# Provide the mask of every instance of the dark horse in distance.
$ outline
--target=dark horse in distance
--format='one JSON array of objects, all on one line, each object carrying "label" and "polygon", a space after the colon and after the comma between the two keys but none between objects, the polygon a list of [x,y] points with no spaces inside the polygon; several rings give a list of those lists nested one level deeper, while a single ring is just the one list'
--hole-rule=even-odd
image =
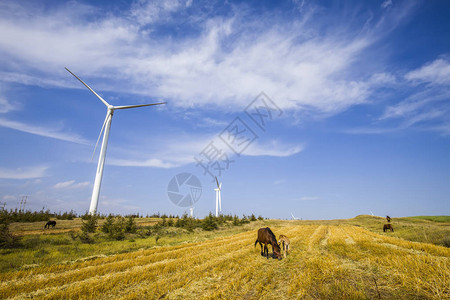
[{"label": "dark horse in distance", "polygon": [[383,231],[386,232],[386,231],[391,230],[391,232],[395,232],[394,231],[392,224],[385,224],[383,227]]},{"label": "dark horse in distance", "polygon": [[44,227],[45,228],[50,228],[51,225],[53,228],[56,226],[56,221],[48,221]]},{"label": "dark horse in distance", "polygon": [[[268,244],[272,245],[272,248],[273,254],[279,259],[283,258],[281,256],[280,250],[281,251],[280,247],[277,242],[276,238],[271,229],[267,227],[268,228],[260,228],[258,231],[258,236],[256,241],[255,242],[255,248],[258,241],[261,247],[261,255],[266,257],[269,258],[269,255]],[[264,250],[263,252],[263,248],[262,244],[264,244]]]}]

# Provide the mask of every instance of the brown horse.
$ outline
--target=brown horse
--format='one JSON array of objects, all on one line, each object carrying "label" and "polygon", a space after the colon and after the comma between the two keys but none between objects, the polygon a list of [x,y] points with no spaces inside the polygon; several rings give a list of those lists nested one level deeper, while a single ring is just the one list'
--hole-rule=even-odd
[{"label": "brown horse", "polygon": [[56,221],[48,221],[44,227],[45,228],[50,228],[51,225],[53,228],[56,226]]},{"label": "brown horse", "polygon": [[385,232],[389,230],[391,230],[391,232],[395,232],[394,231],[392,224],[384,224],[383,229],[384,233]]},{"label": "brown horse", "polygon": [[[281,259],[281,254],[280,252],[281,250],[278,244],[275,236],[271,230],[271,229],[267,227],[268,228],[260,228],[258,231],[258,236],[256,241],[255,242],[255,248],[258,241],[261,247],[261,255],[266,257],[269,258],[269,255],[268,244],[272,245],[272,248],[273,252],[272,256],[276,256],[279,259]],[[262,244],[264,244],[264,250],[263,252],[263,248]]]}]

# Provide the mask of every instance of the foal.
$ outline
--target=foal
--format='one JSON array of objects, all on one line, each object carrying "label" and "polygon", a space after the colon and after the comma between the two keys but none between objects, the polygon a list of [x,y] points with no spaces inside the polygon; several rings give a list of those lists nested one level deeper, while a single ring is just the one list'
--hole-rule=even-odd
[{"label": "foal", "polygon": [[284,258],[286,258],[286,255],[289,254],[290,242],[290,241],[287,236],[283,235],[280,235],[278,241],[279,244],[282,244]]}]

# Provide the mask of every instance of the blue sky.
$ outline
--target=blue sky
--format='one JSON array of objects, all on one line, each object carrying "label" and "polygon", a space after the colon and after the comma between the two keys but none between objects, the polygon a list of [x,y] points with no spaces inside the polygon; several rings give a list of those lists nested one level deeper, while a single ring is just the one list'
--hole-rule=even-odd
[{"label": "blue sky", "polygon": [[[88,210],[98,155],[90,159],[106,113],[105,106],[63,67],[68,67],[111,104],[124,105],[168,101],[165,106],[116,111],[113,119],[98,210],[102,213],[153,213],[182,214],[189,209],[174,205],[167,196],[168,182],[177,174],[187,172],[199,177],[203,192],[195,207],[195,215],[201,217],[215,210],[215,185],[194,159],[206,161],[206,154],[213,144],[221,160],[211,160],[210,170],[223,182],[223,212],[240,215],[252,213],[266,217],[317,219],[346,218],[372,212],[379,216],[441,215],[450,213],[450,31],[448,24],[450,3],[446,1],[221,1],[1,1],[0,8],[0,200],[9,209],[18,207],[22,195],[28,195],[27,209],[38,210],[44,207],[54,211],[74,210],[80,214]],[[232,128],[247,128],[247,136],[241,136],[237,155],[226,143]],[[267,104],[261,128],[248,116],[263,103]],[[225,156],[232,162],[224,167]]]}]

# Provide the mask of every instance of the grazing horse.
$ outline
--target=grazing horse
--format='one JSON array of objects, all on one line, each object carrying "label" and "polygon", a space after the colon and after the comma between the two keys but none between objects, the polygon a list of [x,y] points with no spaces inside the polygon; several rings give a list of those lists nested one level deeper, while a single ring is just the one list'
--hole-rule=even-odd
[{"label": "grazing horse", "polygon": [[280,235],[279,238],[278,243],[282,245],[284,258],[286,258],[286,256],[289,252],[290,244],[290,240],[284,235]]},{"label": "grazing horse", "polygon": [[391,220],[392,219],[388,216],[386,216],[387,222],[390,222]]},{"label": "grazing horse", "polygon": [[394,231],[392,224],[385,224],[383,227],[383,231],[386,232],[386,231],[391,230],[391,232],[395,232]]},{"label": "grazing horse", "polygon": [[[266,257],[269,258],[269,252],[267,244],[268,244],[272,245],[273,257],[274,255],[279,259],[281,259],[281,254],[280,252],[281,250],[278,244],[275,236],[271,230],[271,229],[267,227],[268,228],[260,228],[258,231],[258,236],[255,242],[255,248],[258,241],[261,247],[261,255]],[[263,252],[263,248],[262,244],[264,244],[264,250]]]},{"label": "grazing horse", "polygon": [[51,225],[53,228],[56,226],[56,221],[48,221],[44,227],[45,228],[50,228]]}]

